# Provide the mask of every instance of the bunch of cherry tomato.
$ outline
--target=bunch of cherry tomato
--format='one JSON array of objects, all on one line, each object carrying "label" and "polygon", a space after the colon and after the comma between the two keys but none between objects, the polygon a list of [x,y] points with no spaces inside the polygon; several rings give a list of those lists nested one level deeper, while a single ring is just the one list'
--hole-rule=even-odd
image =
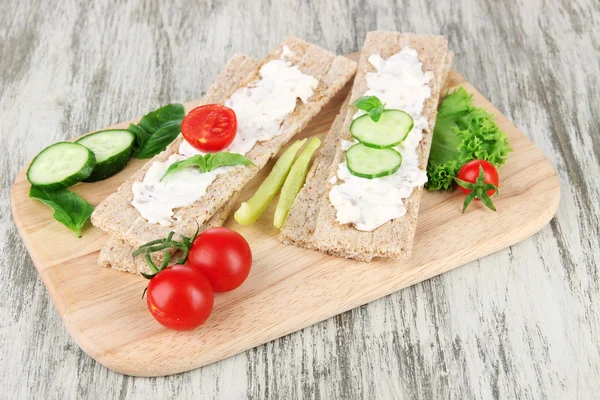
[{"label": "bunch of cherry tomato", "polygon": [[168,328],[178,330],[188,330],[196,328],[207,320],[212,311],[214,303],[214,293],[230,291],[240,286],[249,275],[252,263],[252,253],[249,245],[242,235],[228,228],[219,227],[209,229],[201,233],[194,239],[185,264],[175,265],[162,269],[151,278],[147,288],[147,305],[152,315],[159,323]]}]

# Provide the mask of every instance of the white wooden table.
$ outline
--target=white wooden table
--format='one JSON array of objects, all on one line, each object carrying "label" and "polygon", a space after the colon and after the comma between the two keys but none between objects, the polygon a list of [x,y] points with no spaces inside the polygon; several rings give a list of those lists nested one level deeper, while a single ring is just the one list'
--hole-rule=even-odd
[{"label": "white wooden table", "polygon": [[[600,3],[595,0],[500,1],[490,0],[376,2],[331,0],[319,2],[229,0],[188,2],[132,1],[57,2],[4,0],[0,8],[0,386],[0,398],[226,398],[407,398],[592,398],[600,393],[600,89]],[[17,171],[46,145],[144,114],[162,104],[199,98],[233,51],[262,57],[286,35],[293,34],[343,55],[360,50],[366,31],[376,29],[445,34],[456,54],[455,68],[466,77],[540,147],[561,175],[562,197],[558,215],[539,234],[506,250],[380,300],[229,359],[189,373],[158,379],[131,378],[108,371],[81,351],[66,331],[17,233],[10,214],[9,191]]]}]

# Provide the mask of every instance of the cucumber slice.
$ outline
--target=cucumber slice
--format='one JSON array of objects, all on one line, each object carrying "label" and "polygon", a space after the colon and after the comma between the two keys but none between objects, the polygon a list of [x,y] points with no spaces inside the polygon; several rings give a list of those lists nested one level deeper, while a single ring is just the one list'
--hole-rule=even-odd
[{"label": "cucumber slice", "polygon": [[382,149],[396,146],[405,140],[408,134],[412,129],[414,125],[413,119],[407,112],[392,109],[383,111],[378,122],[374,122],[368,114],[362,116],[355,119],[350,126],[350,131],[353,137],[368,147]]},{"label": "cucumber slice", "polygon": [[127,164],[131,157],[135,136],[130,132],[126,130],[104,130],[87,135],[80,139],[76,142],[88,148],[94,153],[97,163],[92,173],[85,181],[88,182],[93,182],[102,180],[112,176],[121,171]]},{"label": "cucumber slice", "polygon": [[402,161],[402,157],[400,153],[394,149],[387,148],[385,149],[377,149],[368,147],[361,143],[354,145],[347,150],[346,155],[346,159],[348,168],[352,174],[359,177],[371,179],[391,175],[395,173],[400,168]]},{"label": "cucumber slice", "polygon": [[94,153],[84,146],[76,143],[68,142],[60,142],[47,147],[34,158],[29,167],[27,173],[27,178],[32,185],[45,190],[55,190],[67,188],[79,182],[88,178],[96,165],[96,161]]}]

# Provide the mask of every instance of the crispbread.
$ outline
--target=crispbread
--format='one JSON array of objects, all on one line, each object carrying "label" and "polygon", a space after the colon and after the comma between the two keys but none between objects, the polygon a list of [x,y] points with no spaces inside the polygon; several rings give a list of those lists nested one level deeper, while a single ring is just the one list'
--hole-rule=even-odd
[{"label": "crispbread", "polygon": [[[218,101],[228,94],[234,88],[239,80],[243,79],[259,65],[259,60],[242,54],[234,54],[221,71],[201,101],[201,103],[208,103]],[[142,256],[134,260],[131,254],[135,248],[126,242],[117,238],[111,236],[109,240],[101,250],[98,261],[101,266],[108,267],[121,271],[133,273],[144,272],[148,272],[148,268]],[[213,226],[221,225],[224,220],[226,219],[237,196],[233,196],[231,200],[220,210],[218,211],[202,226],[203,230]],[[153,257],[156,262],[162,262],[162,256],[158,255]],[[175,260],[176,255],[172,255]]]},{"label": "crispbread", "polygon": [[[371,232],[360,231],[349,225],[341,225],[336,220],[336,211],[329,200],[328,195],[333,185],[328,179],[336,175],[338,164],[343,160],[344,152],[339,145],[331,158],[328,171],[323,173],[327,176],[321,179],[318,213],[308,229],[295,225],[298,221],[291,219],[289,228],[286,222],[281,235],[282,241],[301,245],[335,255],[369,262],[375,257],[400,258],[409,258],[412,249],[422,188],[416,189],[405,202],[407,211],[404,217],[389,222]],[[435,78],[430,82],[431,96],[424,104],[423,115],[427,116],[430,129],[424,132],[424,136],[417,150],[421,168],[425,169],[431,144],[432,129],[435,124],[439,96],[452,60],[452,53],[448,51],[447,41],[442,36],[424,36],[386,32],[372,32],[367,35],[359,63],[359,67],[350,97],[352,102],[367,91],[365,74],[375,69],[368,63],[368,57],[372,54],[377,53],[386,59],[406,46],[417,50],[424,70],[433,72]],[[355,111],[346,106],[343,123],[340,129],[329,131],[337,137],[331,141],[339,143],[341,139],[352,140],[348,129]],[[295,203],[291,213],[308,215],[308,206],[300,200],[299,204]],[[314,234],[305,238],[299,237],[310,233],[314,223]]]},{"label": "crispbread", "polygon": [[[93,224],[135,247],[158,237],[165,237],[171,229],[178,234],[191,235],[196,227],[196,222],[201,225],[229,200],[233,192],[244,186],[268,160],[280,150],[283,145],[304,127],[353,75],[356,69],[356,63],[296,38],[286,38],[261,64],[280,57],[284,46],[288,46],[296,55],[287,58],[305,73],[312,75],[320,81],[314,93],[307,103],[300,102],[282,125],[282,133],[271,140],[256,144],[246,156],[252,160],[257,167],[237,167],[229,173],[218,176],[208,189],[207,194],[191,206],[175,210],[174,217],[178,222],[173,226],[167,227],[156,224],[149,224],[130,203],[133,197],[131,189],[133,182],[141,180],[153,161],[163,161],[178,150],[181,139],[174,141],[165,151],[158,155],[121,186],[117,192],[110,196],[97,207],[92,217]],[[236,88],[246,86],[257,78],[260,65],[246,79],[238,79]],[[231,90],[226,99],[235,90]]]},{"label": "crispbread", "polygon": [[[100,266],[114,269],[119,271],[139,274],[140,272],[151,274],[150,267],[146,264],[144,256],[132,257],[132,254],[135,249],[128,243],[115,238],[111,236],[105,245],[101,250],[98,260]],[[227,218],[240,193],[236,193],[229,202],[203,225],[198,229],[201,231],[214,227],[222,225]],[[170,265],[179,260],[181,252],[172,252]],[[154,263],[158,265],[162,262],[163,258],[159,256],[153,256]]]}]

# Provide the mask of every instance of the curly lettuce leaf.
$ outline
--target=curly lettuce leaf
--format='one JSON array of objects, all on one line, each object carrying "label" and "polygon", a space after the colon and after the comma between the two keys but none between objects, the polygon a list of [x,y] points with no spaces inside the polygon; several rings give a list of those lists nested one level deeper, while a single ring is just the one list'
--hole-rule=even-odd
[{"label": "curly lettuce leaf", "polygon": [[492,114],[483,109],[472,106],[473,98],[474,97],[461,87],[445,97],[438,112],[427,169],[428,179],[426,186],[429,190],[453,190],[455,178],[463,164],[475,159],[482,159],[490,162],[497,167],[505,163],[511,149],[506,135],[497,125]]}]

